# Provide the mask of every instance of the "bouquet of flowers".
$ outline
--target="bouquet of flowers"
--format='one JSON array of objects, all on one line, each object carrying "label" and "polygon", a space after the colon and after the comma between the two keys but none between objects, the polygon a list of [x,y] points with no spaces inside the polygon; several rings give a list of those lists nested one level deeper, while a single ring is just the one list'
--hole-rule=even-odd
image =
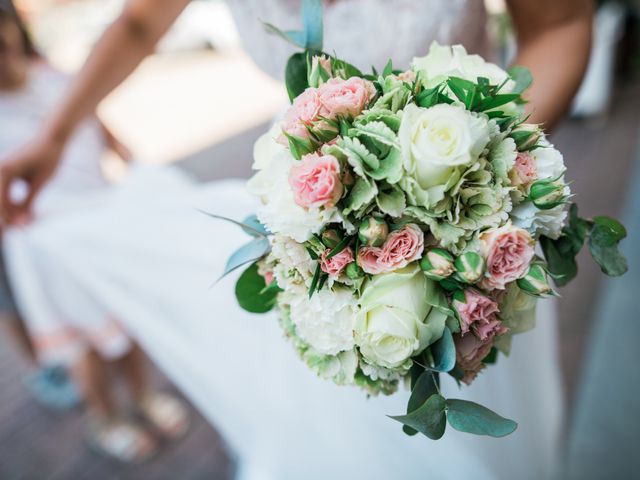
[{"label": "bouquet of flowers", "polygon": [[562,154],[549,143],[539,125],[529,124],[522,115],[523,94],[533,79],[527,69],[517,66],[507,72],[458,46],[433,44],[425,57],[415,58],[409,70],[396,70],[390,60],[382,70],[366,74],[337,57],[321,53],[321,48],[311,48],[290,58],[285,79],[292,104],[283,119],[255,143],[255,173],[247,188],[263,202],[256,215],[238,223],[255,238],[230,258],[226,272],[251,264],[238,279],[236,293],[241,307],[258,314],[276,308],[282,329],[304,362],[320,376],[342,385],[356,385],[370,394],[392,394],[404,383],[413,389],[406,414],[392,417],[402,423],[407,434],[420,432],[435,440],[443,435],[447,422],[456,430],[500,437],[515,431],[516,423],[472,402],[442,397],[439,387],[439,374],[450,374],[460,383],[470,384],[485,367],[509,353],[512,336],[533,328],[537,298],[554,294],[549,277],[562,286],[577,274],[575,257],[585,242],[605,273],[618,276],[626,271],[626,263],[616,246],[626,234],[623,226],[607,216],[586,220],[579,217],[566,180]]}]

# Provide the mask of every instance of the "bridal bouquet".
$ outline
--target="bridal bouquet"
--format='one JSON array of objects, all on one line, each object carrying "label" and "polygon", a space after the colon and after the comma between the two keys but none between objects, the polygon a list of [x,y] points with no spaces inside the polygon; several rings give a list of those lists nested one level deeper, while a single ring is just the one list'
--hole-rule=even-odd
[{"label": "bridal bouquet", "polygon": [[356,385],[370,394],[392,394],[404,383],[412,389],[406,414],[392,417],[402,423],[407,434],[420,432],[435,440],[443,435],[447,422],[456,430],[500,437],[515,431],[516,423],[472,402],[442,397],[438,375],[447,373],[463,384],[472,383],[483,369],[509,353],[512,336],[533,328],[536,299],[554,294],[549,277],[562,286],[577,274],[575,258],[585,241],[605,274],[621,275],[627,266],[616,246],[626,233],[621,224],[607,217],[582,220],[573,204],[561,153],[550,144],[539,125],[529,124],[522,115],[523,93],[532,80],[529,71],[520,67],[505,71],[460,47],[433,44],[425,57],[415,58],[409,71],[396,70],[390,61],[382,70],[367,75],[336,57],[310,51],[293,55],[287,67],[287,88],[293,103],[283,118],[255,144],[255,173],[247,188],[263,202],[255,216],[238,223],[255,238],[232,256],[226,271],[250,264],[237,281],[236,293],[241,307],[258,314],[276,308],[282,329],[304,362],[320,376],[342,385]]}]

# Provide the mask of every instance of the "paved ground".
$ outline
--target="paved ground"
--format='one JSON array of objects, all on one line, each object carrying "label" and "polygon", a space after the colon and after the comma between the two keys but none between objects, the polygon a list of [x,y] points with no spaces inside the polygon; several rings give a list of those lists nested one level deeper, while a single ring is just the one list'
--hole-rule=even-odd
[{"label": "paved ground", "polygon": [[[19,360],[7,346],[6,339],[0,338],[0,479],[136,479],[140,478],[167,479],[222,479],[230,477],[231,468],[221,440],[196,412],[192,433],[181,443],[167,447],[161,456],[142,467],[125,468],[98,457],[83,446],[80,413],[62,415],[52,414],[42,409],[29,398],[20,381],[22,370]],[[638,139],[639,123],[637,112],[640,105],[640,84],[626,84],[614,104],[611,117],[599,124],[572,121],[562,126],[554,138],[555,143],[565,154],[574,183],[573,187],[585,214],[609,213],[616,214],[620,212]],[[562,358],[566,385],[571,399],[580,371],[582,354],[590,331],[592,319],[591,313],[602,284],[598,271],[584,257],[581,262],[582,275],[579,280],[562,292],[561,315]],[[263,128],[259,127],[229,141],[205,150],[184,160],[185,167],[207,180],[229,176],[246,176],[249,172],[251,144]],[[156,372],[156,380],[161,385],[166,385],[166,380]]]}]

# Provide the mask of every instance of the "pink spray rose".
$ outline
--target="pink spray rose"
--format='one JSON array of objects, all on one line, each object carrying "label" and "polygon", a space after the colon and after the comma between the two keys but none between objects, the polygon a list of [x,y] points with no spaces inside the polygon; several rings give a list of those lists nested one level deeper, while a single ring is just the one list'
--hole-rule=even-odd
[{"label": "pink spray rose", "polygon": [[456,348],[456,363],[464,372],[463,382],[469,384],[474,380],[477,375],[485,366],[481,361],[490,353],[493,342],[493,338],[483,341],[472,335],[460,335],[456,334],[454,337]]},{"label": "pink spray rose", "polygon": [[420,258],[424,249],[424,234],[420,228],[413,224],[407,224],[401,229],[390,233],[382,247],[364,247],[359,250],[358,255],[358,263],[365,272],[371,274],[375,274],[392,271],[404,267],[410,263]]},{"label": "pink spray rose", "polygon": [[359,249],[357,262],[364,272],[374,275],[386,271],[385,266],[384,266],[378,262],[382,254],[382,247],[363,247]]},{"label": "pink spray rose", "polygon": [[296,204],[304,208],[321,207],[332,207],[338,202],[342,195],[344,190],[341,180],[340,164],[333,155],[320,155],[315,153],[306,155],[289,171],[289,183],[293,191]]},{"label": "pink spray rose", "polygon": [[358,77],[352,77],[346,80],[339,78],[333,78],[329,80],[318,89],[319,100],[322,106],[321,115],[334,119],[338,116],[348,116],[355,117],[361,113],[375,94],[375,88],[371,82]]},{"label": "pink spray rose", "polygon": [[530,234],[525,230],[514,226],[509,223],[499,228],[492,228],[480,234],[481,250],[487,265],[487,277],[482,280],[481,287],[489,290],[498,289],[503,290],[507,284],[524,276],[534,255],[534,243]]},{"label": "pink spray rose", "polygon": [[[313,88],[307,88],[304,92],[297,97],[287,111],[284,117],[284,124],[283,131],[290,135],[300,137],[305,139],[309,138],[310,134],[307,128],[311,126],[318,118],[321,109],[321,105],[317,89]],[[287,139],[283,135],[278,140],[280,143],[287,144]]]},{"label": "pink spray rose", "polygon": [[537,171],[535,159],[529,152],[518,152],[513,169],[510,175],[511,181],[514,186],[528,185],[537,179]]},{"label": "pink spray rose", "polygon": [[399,269],[420,258],[424,249],[424,235],[421,229],[414,224],[407,224],[402,229],[391,232],[388,236],[382,248],[383,251],[379,261],[390,270]]},{"label": "pink spray rose", "polygon": [[461,323],[461,332],[464,336],[472,328],[478,337],[482,340],[486,339],[489,334],[487,331],[487,325],[497,321],[495,314],[499,311],[498,306],[496,302],[473,289],[468,289],[464,291],[465,302],[454,300],[453,304],[460,317]]},{"label": "pink spray rose", "polygon": [[332,249],[327,249],[321,254],[320,264],[321,270],[333,278],[338,278],[346,267],[348,265],[354,261],[354,257],[353,250],[349,247],[347,247],[329,259],[327,259],[328,254],[330,253]]}]

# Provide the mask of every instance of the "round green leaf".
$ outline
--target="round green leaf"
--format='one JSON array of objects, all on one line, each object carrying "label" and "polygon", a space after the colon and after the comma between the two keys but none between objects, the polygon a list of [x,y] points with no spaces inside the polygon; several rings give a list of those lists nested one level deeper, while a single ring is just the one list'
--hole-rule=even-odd
[{"label": "round green leaf", "polygon": [[446,403],[445,399],[440,394],[432,394],[424,404],[412,412],[405,415],[389,417],[423,434],[431,439],[436,440],[442,437],[446,428],[446,414],[445,416]]},{"label": "round green leaf", "polygon": [[280,289],[274,288],[266,288],[265,280],[258,272],[257,264],[253,263],[239,278],[236,284],[235,292],[238,303],[243,309],[252,313],[265,313],[271,310],[275,305],[277,295]]},{"label": "round green leaf", "polygon": [[478,435],[485,435],[495,437],[502,437],[513,433],[517,427],[517,423],[512,420],[507,419],[499,415],[485,407],[473,402],[455,399],[446,400],[448,422],[455,430]]}]

